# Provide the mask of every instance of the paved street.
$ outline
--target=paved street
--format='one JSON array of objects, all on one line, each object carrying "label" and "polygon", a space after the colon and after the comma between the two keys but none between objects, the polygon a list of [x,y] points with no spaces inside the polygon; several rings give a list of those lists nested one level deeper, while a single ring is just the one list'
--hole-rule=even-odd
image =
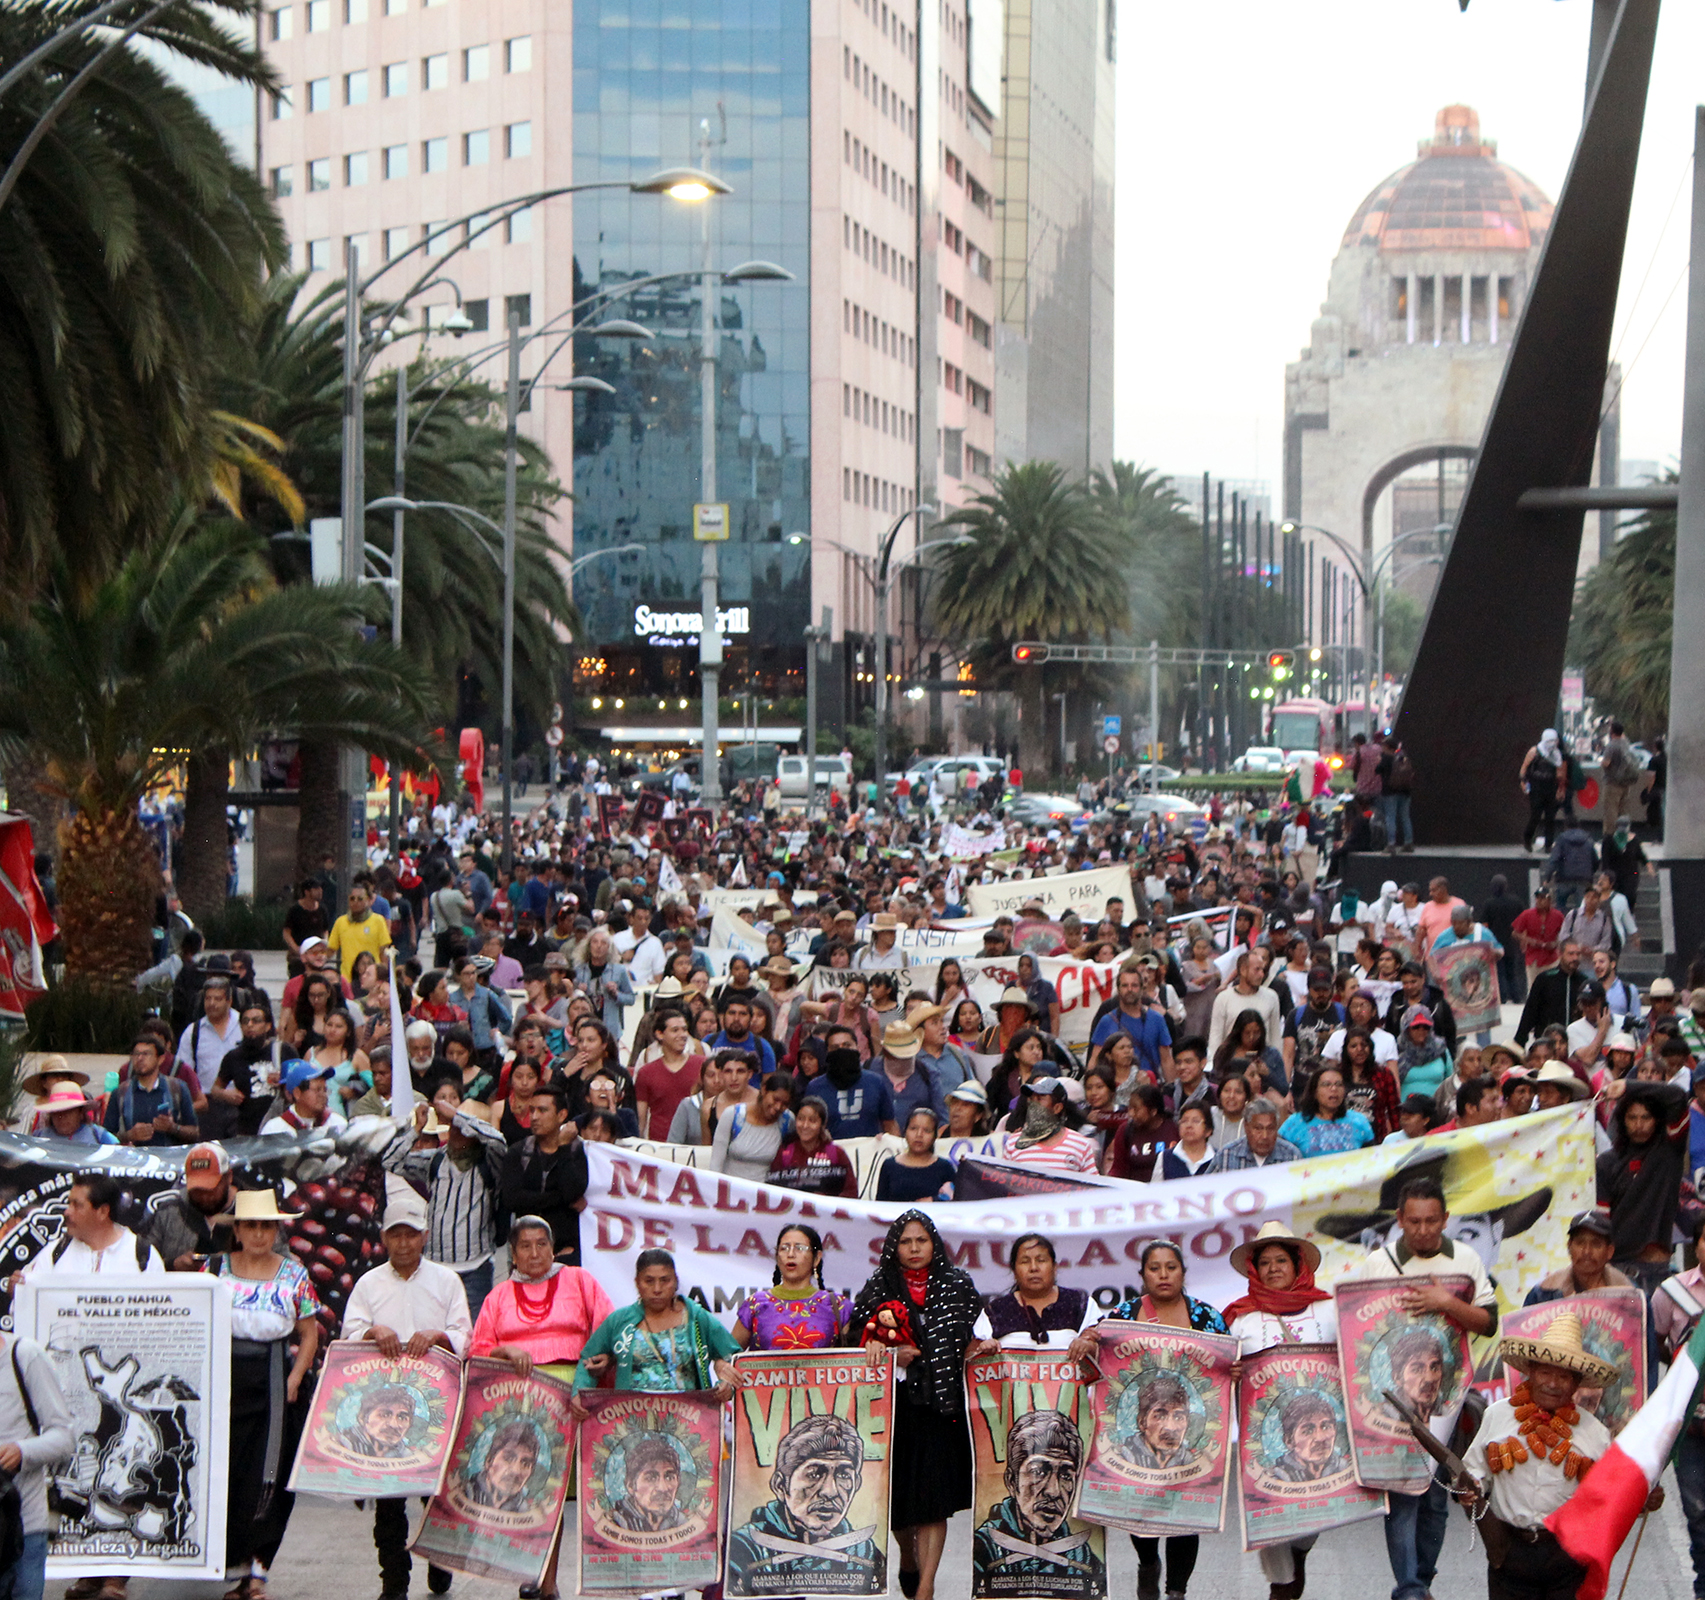
[{"label": "paved street", "polygon": [[[306,1498],[300,1500],[269,1589],[276,1600],[370,1600],[378,1594],[377,1567],[371,1541],[372,1515],[345,1504]],[[1309,1562],[1307,1595],[1313,1600],[1381,1600],[1391,1585],[1379,1522],[1324,1535]],[[1692,1589],[1686,1534],[1670,1474],[1665,1476],[1669,1502],[1653,1519],[1641,1546],[1629,1592],[1637,1600],[1690,1600]],[[1198,1600],[1265,1600],[1267,1589],[1254,1556],[1241,1552],[1235,1532],[1205,1539],[1189,1593]],[[1465,1519],[1454,1510],[1440,1575],[1433,1587],[1438,1600],[1484,1595],[1485,1567],[1477,1541],[1471,1548]],[[947,1556],[938,1590],[941,1600],[961,1600],[969,1594],[970,1517],[963,1514],[950,1525]],[[1110,1540],[1111,1600],[1129,1600],[1135,1591],[1136,1559],[1127,1540]],[[133,1600],[212,1600],[224,1586],[143,1582],[132,1585]],[[503,1600],[514,1592],[502,1584],[458,1578],[450,1594],[457,1600]],[[562,1592],[574,1593],[572,1544],[564,1557]],[[412,1592],[417,1600],[427,1594],[424,1568],[417,1564]],[[1628,1559],[1625,1551],[1614,1572],[1610,1594],[1615,1595]],[[1228,1509],[1227,1529],[1237,1526],[1236,1500]],[[62,1586],[50,1579],[48,1600],[56,1600]]]}]

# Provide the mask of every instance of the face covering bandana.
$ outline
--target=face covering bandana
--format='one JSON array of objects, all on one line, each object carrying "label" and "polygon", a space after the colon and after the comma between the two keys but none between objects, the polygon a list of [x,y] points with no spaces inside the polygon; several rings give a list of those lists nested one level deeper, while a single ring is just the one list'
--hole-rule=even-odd
[{"label": "face covering bandana", "polygon": [[1023,1130],[1016,1140],[1017,1146],[1024,1147],[1044,1142],[1058,1132],[1063,1123],[1063,1118],[1054,1110],[1050,1101],[1039,1095],[1032,1095],[1028,1100]]},{"label": "face covering bandana", "polygon": [[838,1090],[849,1090],[858,1083],[862,1070],[861,1059],[857,1050],[843,1047],[828,1051],[825,1057],[825,1072],[831,1083]]}]

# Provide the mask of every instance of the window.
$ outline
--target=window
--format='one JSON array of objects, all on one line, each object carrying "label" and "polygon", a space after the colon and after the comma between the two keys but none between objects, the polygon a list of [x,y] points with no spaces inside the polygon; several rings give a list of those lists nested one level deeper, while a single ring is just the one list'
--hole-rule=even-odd
[{"label": "window", "polygon": [[990,257],[974,245],[966,241],[964,253],[970,270],[978,277],[985,281],[992,281],[992,262]]},{"label": "window", "polygon": [[943,383],[950,393],[963,394],[963,371],[951,362],[943,364]]},{"label": "window", "polygon": [[409,229],[404,226],[384,229],[382,236],[384,259],[388,261],[395,259],[405,253],[410,247]]},{"label": "window", "polygon": [[965,326],[972,340],[986,349],[992,348],[992,328],[991,324],[968,309],[965,314]]},{"label": "window", "polygon": [[271,26],[270,31],[272,40],[276,42],[286,41],[293,37],[293,10],[288,5],[274,9],[271,13]]},{"label": "window", "polygon": [[306,247],[306,262],[309,272],[329,271],[331,267],[331,239],[309,240]]},{"label": "window", "polygon": [[942,470],[944,475],[957,479],[964,475],[963,456],[963,429],[945,428],[942,430]]},{"label": "window", "polygon": [[405,13],[407,7],[407,0],[384,0],[384,14],[388,16]]},{"label": "window", "polygon": [[489,163],[490,155],[490,138],[488,130],[477,130],[463,134],[463,162],[465,166],[482,166]]},{"label": "window", "polygon": [[942,223],[943,233],[943,241],[949,250],[957,254],[963,252],[963,235],[959,228],[950,221],[944,218]]},{"label": "window", "polygon": [[492,224],[491,214],[482,212],[472,216],[467,220],[466,229],[470,247],[477,250],[489,248],[493,244],[497,230]]},{"label": "window", "polygon": [[441,53],[424,57],[422,63],[422,73],[423,89],[429,91],[447,87],[449,82],[448,59],[446,54]]},{"label": "window", "polygon": [[526,327],[531,325],[531,306],[530,293],[505,296],[505,328],[511,315],[518,315],[521,326]]},{"label": "window", "polygon": [[992,463],[989,453],[968,444],[965,448],[965,462],[970,474],[986,478],[990,476]]},{"label": "window", "polygon": [[511,159],[525,158],[532,154],[532,135],[531,122],[527,121],[508,125],[505,129],[505,157]]},{"label": "window", "polygon": [[443,220],[424,223],[422,229],[423,238],[427,241],[426,254],[430,256],[442,255],[450,248],[451,231]]},{"label": "window", "polygon": [[331,7],[330,0],[307,0],[305,7],[305,28],[308,33],[327,31],[331,24]]},{"label": "window", "polygon": [[973,408],[985,414],[990,414],[992,405],[992,391],[983,385],[968,377],[965,381],[966,397]]},{"label": "window", "polygon": [[510,73],[526,72],[531,70],[532,62],[532,42],[530,36],[519,36],[505,42],[505,72]]},{"label": "window", "polygon": [[408,156],[407,145],[398,145],[386,147],[383,152],[383,177],[388,180],[406,177],[408,173]]},{"label": "window", "polygon": [[308,81],[307,87],[307,109],[310,114],[330,110],[332,103],[332,92],[331,79],[327,77]]},{"label": "window", "polygon": [[369,96],[369,73],[365,70],[357,70],[344,75],[344,103],[349,106],[367,104]]},{"label": "window", "polygon": [[271,192],[275,198],[291,197],[294,191],[294,170],[292,166],[287,165],[273,168],[271,172]]},{"label": "window", "polygon": [[487,80],[490,74],[490,47],[484,44],[467,48],[463,52],[463,61],[464,81],[470,82]]},{"label": "window", "polygon": [[347,187],[364,186],[369,182],[369,157],[367,152],[349,153],[344,158],[344,182]]},{"label": "window", "polygon": [[507,243],[529,243],[532,238],[532,210],[529,208],[512,214],[507,220]]},{"label": "window", "polygon": [[472,326],[470,332],[485,332],[489,330],[489,300],[481,299],[464,301],[461,310]]},{"label": "window", "polygon": [[443,137],[424,139],[422,146],[422,172],[430,174],[446,170],[448,165],[448,139]]},{"label": "window", "polygon": [[353,25],[365,24],[368,20],[368,0],[344,0],[344,20],[346,24]]},{"label": "window", "polygon": [[329,158],[322,158],[306,162],[308,192],[316,192],[329,190],[331,186],[331,162]]},{"label": "window", "polygon": [[344,252],[341,260],[347,262],[350,248],[354,247],[358,267],[368,263],[368,238],[366,234],[344,236]]},{"label": "window", "polygon": [[391,63],[383,67],[383,92],[386,99],[405,95],[408,91],[408,69],[406,63]]},{"label": "window", "polygon": [[293,116],[293,91],[288,87],[280,89],[272,99],[272,120],[287,120]]}]

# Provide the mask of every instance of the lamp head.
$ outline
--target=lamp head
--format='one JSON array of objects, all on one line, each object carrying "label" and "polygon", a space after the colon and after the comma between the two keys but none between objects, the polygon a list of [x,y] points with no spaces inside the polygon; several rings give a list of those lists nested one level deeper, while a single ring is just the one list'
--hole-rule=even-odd
[{"label": "lamp head", "polygon": [[654,337],[653,333],[637,322],[627,319],[611,319],[584,330],[591,337],[605,337],[643,339],[650,339]]},{"label": "lamp head", "polygon": [[646,194],[662,194],[679,201],[697,203],[713,196],[731,193],[730,187],[710,173],[688,167],[676,167],[662,170],[630,185],[631,192]]},{"label": "lamp head", "polygon": [[722,274],[724,283],[776,281],[794,281],[796,274],[776,264],[760,260],[753,260],[738,265]]}]

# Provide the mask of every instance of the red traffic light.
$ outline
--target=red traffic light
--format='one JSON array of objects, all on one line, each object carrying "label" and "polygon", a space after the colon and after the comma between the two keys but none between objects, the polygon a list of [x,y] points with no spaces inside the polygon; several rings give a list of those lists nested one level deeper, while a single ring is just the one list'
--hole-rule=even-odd
[{"label": "red traffic light", "polygon": [[1017,664],[1036,664],[1048,660],[1049,648],[1046,644],[1022,643],[1012,646],[1012,659]]},{"label": "red traffic light", "polygon": [[1288,669],[1294,665],[1294,653],[1287,650],[1276,650],[1268,652],[1267,663],[1270,669]]}]

